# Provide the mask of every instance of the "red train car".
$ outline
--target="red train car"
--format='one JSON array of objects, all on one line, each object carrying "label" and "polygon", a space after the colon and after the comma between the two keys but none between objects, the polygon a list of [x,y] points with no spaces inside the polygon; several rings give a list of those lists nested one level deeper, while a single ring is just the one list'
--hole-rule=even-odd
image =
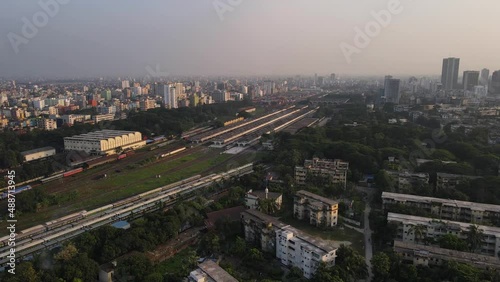
[{"label": "red train car", "polygon": [[83,171],[83,168],[79,168],[72,170],[68,171],[63,174],[63,177],[68,177],[81,172]]},{"label": "red train car", "polygon": [[127,154],[123,154],[119,155],[117,159],[119,160],[127,157]]}]

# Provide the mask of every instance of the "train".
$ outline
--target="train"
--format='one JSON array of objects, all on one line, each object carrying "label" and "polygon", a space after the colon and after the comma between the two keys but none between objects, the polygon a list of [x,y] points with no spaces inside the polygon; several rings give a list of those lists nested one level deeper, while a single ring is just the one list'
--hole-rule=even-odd
[{"label": "train", "polygon": [[180,148],[179,148],[169,152],[161,154],[158,155],[158,158],[163,158],[168,156],[173,155],[177,153],[181,152],[187,149],[187,147],[182,147]]},{"label": "train", "polygon": [[[178,182],[163,186],[117,202],[87,212],[85,210],[75,213],[21,231],[16,238],[17,243],[24,240],[29,240],[28,242],[17,247],[16,252],[34,249],[42,244],[50,244],[50,241],[68,234],[78,233],[78,231],[91,229],[94,225],[107,220],[116,220],[138,210],[143,213],[151,209],[157,208],[156,204],[160,201],[170,201],[175,198],[177,194],[184,195],[201,188],[207,186],[216,181],[229,177],[242,175],[253,171],[253,163],[251,163],[223,173],[209,175],[202,178],[201,175],[196,175]],[[71,225],[66,229],[62,230],[57,233],[41,238],[32,238],[35,236],[65,225]],[[0,264],[7,263],[9,252],[6,248],[5,252],[0,254]],[[110,210],[97,217],[84,222],[78,222],[85,218],[107,210]],[[0,238],[0,248],[7,247],[9,236]],[[144,197],[155,193],[159,194],[152,198],[142,200]],[[120,207],[119,211],[111,211],[112,209]]]},{"label": "train", "polygon": [[[13,192],[9,193],[12,194],[17,194],[27,190],[31,190],[33,186],[27,185],[16,188]],[[6,199],[8,196],[8,191],[6,191],[0,194],[0,199]]]},{"label": "train", "polygon": [[59,179],[75,175],[75,174],[83,172],[85,169],[89,169],[105,164],[126,158],[134,153],[134,151],[130,150],[122,153],[123,154],[107,156],[100,157],[96,159],[92,159],[88,161],[80,163],[81,167],[76,168],[66,171],[60,172],[44,178],[39,180],[43,184]]}]

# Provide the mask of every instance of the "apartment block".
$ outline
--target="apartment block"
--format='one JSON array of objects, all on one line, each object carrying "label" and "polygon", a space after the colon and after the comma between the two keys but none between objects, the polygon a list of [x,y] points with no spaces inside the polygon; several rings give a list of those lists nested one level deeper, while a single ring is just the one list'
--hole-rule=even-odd
[{"label": "apartment block", "polygon": [[275,218],[255,210],[250,209],[241,213],[242,221],[244,225],[245,239],[250,242],[257,243],[263,251],[271,252],[275,252],[276,256],[284,265],[297,267],[302,270],[306,278],[312,278],[320,262],[324,262],[333,265],[335,264],[336,252],[338,248],[329,242],[321,239],[312,237],[297,229],[283,223]]},{"label": "apartment block", "polygon": [[[421,244],[424,238],[432,238],[436,240],[441,236],[448,234],[452,234],[464,240],[468,237],[465,233],[472,224],[453,221],[446,221],[422,217],[393,213],[389,212],[387,219],[389,223],[393,223],[397,225],[397,233],[394,241],[410,242],[411,243]],[[478,229],[483,231],[483,241],[480,250],[480,254],[499,257],[500,247],[500,228],[481,225],[478,225]],[[416,234],[415,226],[423,226],[423,233],[420,239]]]},{"label": "apartment block", "polygon": [[455,189],[457,185],[466,180],[475,179],[480,177],[473,176],[442,173],[437,173],[437,177],[436,188],[439,189]]},{"label": "apartment block", "polygon": [[431,214],[441,219],[459,221],[469,223],[489,225],[493,223],[500,223],[500,206],[496,205],[470,202],[438,198],[417,196],[413,195],[384,192],[382,194],[382,202],[385,210],[386,209],[390,208],[390,205],[398,204],[416,208],[417,209]]},{"label": "apartment block", "polygon": [[494,257],[473,253],[446,249],[433,246],[421,245],[408,242],[395,241],[393,248],[394,252],[400,254],[403,260],[410,261],[415,265],[421,265],[425,266],[436,265],[440,265],[448,261],[452,261],[469,264],[479,268],[500,268],[500,260]]},{"label": "apartment block", "polygon": [[320,226],[332,227],[337,225],[338,219],[338,202],[312,193],[304,190],[299,190],[296,194],[294,198],[294,216],[301,220],[308,220],[311,225]]},{"label": "apartment block", "polygon": [[400,192],[408,192],[412,191],[414,187],[417,187],[421,185],[427,185],[429,182],[429,173],[416,173],[404,172],[386,171],[395,181]]},{"label": "apartment block", "polygon": [[306,160],[303,167],[297,166],[295,168],[295,179],[298,184],[305,184],[307,175],[310,174],[316,177],[318,176],[327,178],[333,183],[337,184],[341,184],[345,187],[347,180],[347,175],[349,163],[338,159],[333,160],[325,159],[314,158],[311,160]]}]

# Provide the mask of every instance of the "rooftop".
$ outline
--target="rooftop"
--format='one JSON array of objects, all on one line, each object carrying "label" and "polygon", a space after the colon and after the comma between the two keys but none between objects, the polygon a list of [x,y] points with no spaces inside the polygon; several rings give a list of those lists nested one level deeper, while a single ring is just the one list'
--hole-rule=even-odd
[{"label": "rooftop", "polygon": [[324,197],[320,196],[310,192],[303,190],[301,190],[296,193],[296,196],[301,196],[309,198],[314,199],[323,203],[325,203],[331,205],[337,205],[338,203],[337,201]]},{"label": "rooftop", "polygon": [[21,156],[22,154],[23,156],[37,153],[51,150],[55,150],[55,148],[48,146],[46,147],[38,148],[31,150],[21,152]]},{"label": "rooftop", "polygon": [[214,262],[211,260],[205,260],[204,262],[198,265],[199,268],[209,276],[216,282],[238,282],[238,280],[236,279],[228,273],[222,268]]},{"label": "rooftop", "polygon": [[[396,221],[404,223],[404,224],[421,225],[441,224],[449,226],[452,228],[463,230],[467,230],[473,224],[469,223],[465,223],[438,219],[407,215],[389,212],[387,216],[387,221]],[[481,225],[476,225],[478,229],[483,230],[485,235],[493,235],[496,237],[500,237],[500,228],[496,227],[487,226]]]},{"label": "rooftop", "polygon": [[64,137],[64,139],[71,140],[79,139],[88,140],[100,140],[112,138],[120,136],[140,133],[136,131],[109,130],[102,130],[100,131],[96,131],[84,134],[72,136],[70,137]]},{"label": "rooftop", "polygon": [[419,196],[407,194],[402,194],[387,192],[382,192],[382,199],[386,198],[390,198],[399,201],[412,201],[422,203],[429,203],[427,204],[436,203],[441,203],[442,205],[458,207],[472,209],[470,210],[491,211],[500,212],[500,206],[498,205],[479,203],[463,201],[447,199],[428,197]]},{"label": "rooftop", "polygon": [[337,249],[333,243],[334,242],[327,241],[320,238],[311,236],[307,234],[302,231],[291,226],[283,223],[276,218],[265,214],[256,210],[248,209],[250,210],[246,210],[241,214],[246,214],[245,213],[254,217],[265,223],[271,223],[280,230],[285,231],[292,232],[295,238],[299,239],[310,245],[315,247],[320,250],[327,252],[330,252]]},{"label": "rooftop", "polygon": [[[250,194],[260,199],[264,199],[266,198],[266,194],[265,191],[254,191],[247,193]],[[269,199],[273,199],[274,200],[278,198],[283,195],[281,193],[273,192],[268,192],[267,198]]]},{"label": "rooftop", "polygon": [[407,250],[412,251],[420,256],[435,257],[440,258],[444,260],[456,260],[460,262],[463,262],[476,265],[476,266],[493,267],[497,268],[500,267],[500,260],[496,257],[477,254],[475,253],[463,252],[436,247],[424,245],[418,245],[414,243],[398,241],[394,241],[394,250]]}]

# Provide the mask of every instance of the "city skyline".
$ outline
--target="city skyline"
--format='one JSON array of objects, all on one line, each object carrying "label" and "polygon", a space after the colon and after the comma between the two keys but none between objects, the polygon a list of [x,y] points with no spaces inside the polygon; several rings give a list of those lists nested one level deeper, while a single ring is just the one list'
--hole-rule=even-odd
[{"label": "city skyline", "polygon": [[[357,28],[362,30],[376,19],[375,15],[386,9],[390,1],[372,1],[365,3],[354,3],[343,1],[320,1],[312,5],[306,1],[234,1],[240,4],[228,7],[227,1],[220,1],[227,5],[216,8],[217,1],[202,1],[196,4],[177,1],[148,3],[148,7],[132,1],[108,2],[94,1],[66,1],[33,36],[18,44],[16,53],[9,34],[23,35],[24,18],[31,22],[36,14],[44,11],[38,2],[11,2],[1,3],[5,8],[0,11],[0,76],[18,77],[27,76],[42,76],[51,77],[148,76],[148,67],[153,70],[157,65],[162,73],[173,75],[263,75],[327,74],[334,72],[340,75],[367,76],[391,74],[396,76],[417,75],[439,75],[443,58],[456,57],[461,59],[461,70],[500,69],[499,41],[489,35],[495,33],[495,26],[490,24],[500,3],[488,2],[490,9],[484,9],[479,1],[473,2],[441,1],[432,5],[432,9],[424,2],[400,1],[401,13],[393,14],[387,25],[381,24],[380,32],[347,61],[340,47],[343,43],[356,46]],[[463,22],[461,15],[480,15]],[[480,42],[489,42],[481,45],[481,52],[476,52]]]}]

